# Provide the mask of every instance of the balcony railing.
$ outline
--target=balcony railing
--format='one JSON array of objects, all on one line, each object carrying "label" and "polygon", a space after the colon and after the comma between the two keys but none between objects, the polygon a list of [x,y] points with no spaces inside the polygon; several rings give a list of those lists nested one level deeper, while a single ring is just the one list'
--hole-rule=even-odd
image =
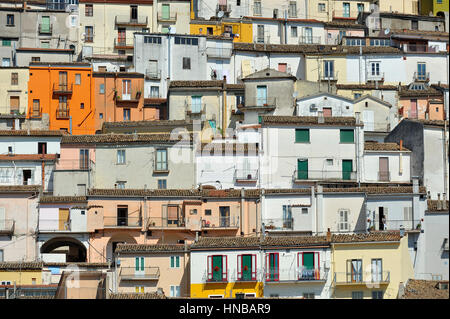
[{"label": "balcony railing", "polygon": [[115,38],[114,41],[114,48],[117,49],[132,49],[134,46],[133,39],[127,38]]},{"label": "balcony railing", "polygon": [[389,284],[390,280],[390,271],[376,272],[372,272],[371,271],[367,272],[352,273],[346,272],[335,272],[334,275],[333,281],[335,285],[373,285],[373,288],[378,288],[375,286]]},{"label": "balcony railing", "polygon": [[278,231],[293,230],[294,224],[294,219],[292,218],[273,218],[269,219],[263,219],[263,222],[266,230],[273,230]]},{"label": "balcony railing", "polygon": [[31,112],[30,117],[33,118],[41,118],[42,116],[42,108],[37,109],[39,110],[33,109]]},{"label": "balcony railing", "polygon": [[263,44],[270,44],[270,36],[268,35],[264,35],[266,36],[255,36],[254,39],[254,43]]},{"label": "balcony railing", "polygon": [[61,83],[57,84],[58,83],[53,83],[53,85],[52,90],[53,94],[66,95],[71,95],[73,92],[73,83],[69,84],[65,83]]},{"label": "balcony railing", "polygon": [[158,81],[161,77],[161,70],[151,70],[147,69],[145,73],[146,77],[149,79],[158,79]]},{"label": "balcony railing", "polygon": [[390,180],[390,172],[388,171],[378,171],[378,181],[387,182],[391,181]]},{"label": "balcony railing", "polygon": [[185,228],[186,226],[185,219],[181,216],[177,218],[157,217],[149,217],[147,223],[147,228],[151,229],[172,228]]},{"label": "balcony railing", "polygon": [[56,110],[56,118],[59,119],[68,119],[70,118],[70,114],[68,106],[65,108],[60,108]]},{"label": "balcony railing", "polygon": [[3,235],[11,235],[14,233],[15,221],[11,219],[0,219],[0,234]]},{"label": "balcony railing", "polygon": [[232,12],[231,11],[231,5],[223,4],[225,5],[217,4],[216,7],[216,13],[220,12],[221,11],[225,12],[226,13]]},{"label": "balcony railing", "polygon": [[384,230],[400,230],[398,229],[403,228],[406,230],[417,230],[421,228],[421,220],[417,219],[415,220],[387,220],[386,222],[386,226]]},{"label": "balcony railing", "polygon": [[299,44],[321,44],[321,37],[319,36],[299,36]]},{"label": "balcony railing", "polygon": [[177,13],[169,13],[169,16],[161,14],[163,13],[158,13],[158,18],[157,16],[158,22],[176,22],[177,18]]},{"label": "balcony railing", "polygon": [[356,180],[357,175],[357,171],[333,171],[313,170],[309,170],[301,171],[295,170],[293,176],[293,182],[298,183],[303,181],[314,180],[319,180],[342,181],[352,181]]},{"label": "balcony railing", "polygon": [[91,164],[89,160],[85,160],[81,159],[79,160],[73,159],[59,159],[56,166],[55,170],[88,170],[91,168]]},{"label": "balcony railing", "polygon": [[44,232],[62,232],[71,231],[71,220],[69,219],[39,219],[39,231]]},{"label": "balcony railing", "polygon": [[255,96],[246,96],[245,99],[245,106],[248,107],[252,107],[271,108],[276,107],[277,103],[277,99],[276,97],[272,97],[262,98]]},{"label": "balcony railing", "polygon": [[49,25],[39,24],[39,33],[42,34],[52,34],[53,28],[52,29],[52,24]]},{"label": "balcony railing", "polygon": [[206,104],[204,103],[199,104],[185,103],[186,111],[187,114],[190,115],[198,115],[203,114],[206,108]]},{"label": "balcony railing", "polygon": [[239,216],[229,216],[227,217],[204,217],[202,218],[201,223],[202,228],[208,229],[227,228],[239,228]]},{"label": "balcony railing", "polygon": [[320,76],[320,80],[323,81],[336,81],[338,80],[337,75],[338,74],[323,74]]},{"label": "balcony railing", "polygon": [[211,47],[207,47],[206,49],[206,53],[208,57],[215,58],[230,58],[232,54],[232,49],[230,48],[223,48]]},{"label": "balcony railing", "polygon": [[223,270],[222,268],[222,272],[217,274],[208,274],[207,270],[206,273],[205,271],[202,277],[202,282],[205,283],[225,283],[229,281],[231,279],[229,273],[230,273],[229,269],[225,272],[224,268]]},{"label": "balcony railing", "polygon": [[136,268],[134,267],[122,267],[121,266],[119,275],[121,280],[125,280],[129,281],[136,280],[158,280],[160,276],[160,271],[159,267],[153,266],[155,267],[144,267],[143,271],[142,269],[136,270]]},{"label": "balcony railing", "polygon": [[405,52],[415,52],[422,53],[429,52],[433,53],[437,52],[436,47],[433,46],[431,47],[426,44],[403,44],[399,47]]},{"label": "balcony railing", "polygon": [[423,73],[414,72],[413,79],[415,81],[429,81],[430,77],[430,73],[429,72]]},{"label": "balcony railing", "polygon": [[384,80],[385,76],[385,74],[386,73],[382,72],[378,74],[372,74],[370,71],[367,75],[367,80],[370,81],[379,81]]},{"label": "balcony railing", "polygon": [[108,217],[109,216],[105,217],[104,218],[104,227],[141,227],[142,225],[142,218],[140,217],[129,217],[131,216],[125,217],[118,216],[116,217],[112,217],[114,216]]},{"label": "balcony railing", "polygon": [[294,282],[326,282],[328,274],[328,269],[321,269],[319,268],[311,269],[303,267],[294,267],[292,268],[286,268],[270,270],[266,270],[264,278],[266,282],[287,282],[285,281]]},{"label": "balcony railing", "polygon": [[235,182],[256,182],[258,179],[258,170],[252,170],[240,169],[236,169],[235,172],[234,178]]},{"label": "balcony railing", "polygon": [[115,24],[118,25],[124,25],[143,26],[147,26],[148,22],[148,17],[146,16],[138,16],[137,18],[133,18],[129,15],[117,15],[115,18]]}]

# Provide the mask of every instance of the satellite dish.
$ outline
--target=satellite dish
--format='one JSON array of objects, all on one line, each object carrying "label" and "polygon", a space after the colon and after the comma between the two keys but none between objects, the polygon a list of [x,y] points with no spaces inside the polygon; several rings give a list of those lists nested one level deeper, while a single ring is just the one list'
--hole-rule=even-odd
[{"label": "satellite dish", "polygon": [[386,30],[385,28],[384,34],[386,35],[390,33],[390,29],[388,27]]},{"label": "satellite dish", "polygon": [[224,16],[224,12],[223,11],[219,11],[218,13],[218,17],[221,18]]}]

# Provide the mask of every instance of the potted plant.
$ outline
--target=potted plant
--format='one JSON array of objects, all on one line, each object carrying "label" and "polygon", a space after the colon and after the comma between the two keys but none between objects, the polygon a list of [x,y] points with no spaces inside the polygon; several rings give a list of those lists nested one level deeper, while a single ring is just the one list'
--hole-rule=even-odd
[{"label": "potted plant", "polygon": [[421,228],[421,223],[418,223],[416,227],[416,230],[420,230]]}]

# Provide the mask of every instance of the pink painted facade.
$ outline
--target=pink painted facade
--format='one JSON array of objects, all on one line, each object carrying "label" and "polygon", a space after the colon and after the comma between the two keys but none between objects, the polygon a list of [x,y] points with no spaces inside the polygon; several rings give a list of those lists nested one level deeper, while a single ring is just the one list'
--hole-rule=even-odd
[{"label": "pink painted facade", "polygon": [[365,34],[363,29],[359,30],[360,29],[338,29],[328,28],[330,29],[326,29],[326,39],[325,43],[331,45],[335,45],[339,43],[340,35],[340,31],[345,31],[345,36],[348,37],[365,37]]},{"label": "pink painted facade", "polygon": [[432,100],[426,97],[408,98],[399,98],[399,113],[403,118],[420,119],[440,120],[444,120],[444,106],[442,100]]},{"label": "pink painted facade", "polygon": [[[95,145],[91,144],[84,145],[80,144],[73,144],[75,145],[67,144],[61,144],[60,151],[60,157],[58,161],[56,166],[56,170],[63,170],[80,169],[86,162],[89,165],[95,163]],[[88,150],[88,159],[81,160],[81,154],[80,150]]]}]

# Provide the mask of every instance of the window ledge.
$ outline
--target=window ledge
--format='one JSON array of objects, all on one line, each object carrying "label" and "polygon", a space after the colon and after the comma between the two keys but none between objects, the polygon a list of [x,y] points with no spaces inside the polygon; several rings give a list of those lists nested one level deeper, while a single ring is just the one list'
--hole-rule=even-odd
[{"label": "window ledge", "polygon": [[153,170],[153,173],[160,174],[169,173],[169,170]]}]

